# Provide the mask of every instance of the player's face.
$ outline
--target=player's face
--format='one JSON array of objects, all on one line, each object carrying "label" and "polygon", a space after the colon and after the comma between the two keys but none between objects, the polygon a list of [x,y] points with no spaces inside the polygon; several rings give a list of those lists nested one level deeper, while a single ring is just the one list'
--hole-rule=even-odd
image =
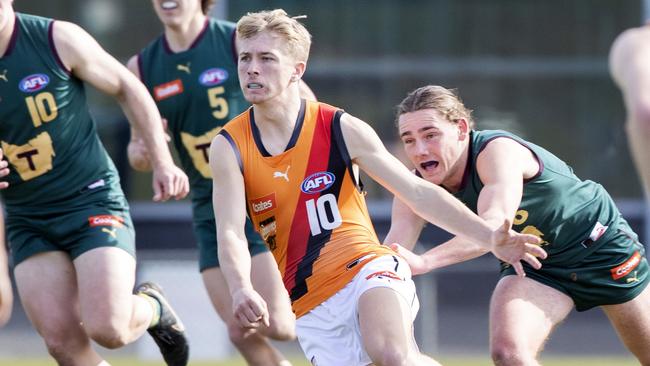
[{"label": "player's face", "polygon": [[167,26],[179,26],[187,23],[192,20],[193,17],[197,15],[202,15],[201,4],[200,0],[152,0],[152,4],[161,22]]},{"label": "player's face", "polygon": [[443,185],[453,189],[462,179],[465,167],[461,166],[461,158],[466,147],[467,131],[462,128],[460,123],[453,123],[449,121],[437,111],[433,109],[425,109],[403,114],[399,117],[398,126],[400,137],[408,157],[423,178],[435,184]]},{"label": "player's face", "polygon": [[241,88],[246,99],[253,104],[259,104],[270,100],[280,95],[288,88],[296,74],[300,72],[300,63],[295,60],[293,56],[288,53],[285,46],[286,42],[280,37],[268,32],[264,32],[247,39],[236,38],[239,51],[238,72]]}]

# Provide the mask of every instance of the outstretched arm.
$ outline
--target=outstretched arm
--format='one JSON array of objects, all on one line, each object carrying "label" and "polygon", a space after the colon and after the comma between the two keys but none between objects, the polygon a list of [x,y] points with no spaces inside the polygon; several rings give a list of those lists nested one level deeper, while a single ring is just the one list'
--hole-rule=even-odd
[{"label": "outstretched arm", "polygon": [[246,204],[244,180],[237,161],[233,148],[223,136],[217,135],[212,141],[209,159],[213,181],[213,204],[217,229],[218,252],[219,262],[233,301],[233,309],[234,317],[242,328],[256,328],[263,324],[269,327],[269,315],[267,305],[261,296],[254,290],[251,280],[251,261],[245,234]]},{"label": "outstretched arm", "polygon": [[459,201],[442,188],[415,176],[396,158],[387,151],[373,129],[364,122],[345,113],[341,119],[343,135],[351,157],[364,171],[390,191],[406,204],[417,214],[426,220],[452,233],[472,241],[494,252],[499,248],[507,248],[509,252],[508,258],[501,258],[514,266],[518,273],[523,274],[520,260],[525,260],[538,269],[541,265],[535,256],[545,257],[545,252],[536,245],[540,239],[531,235],[519,234],[509,229],[510,223],[505,220],[498,228],[493,228],[490,224],[473,213]]},{"label": "outstretched arm", "polygon": [[621,90],[626,108],[626,131],[632,156],[634,160],[636,168],[644,186],[646,197],[650,198],[650,166],[648,162],[650,158],[650,114],[650,58],[650,24],[641,27],[628,30],[621,34],[614,42],[609,55],[609,64],[612,77]]},{"label": "outstretched arm", "polygon": [[154,200],[166,200],[172,197],[179,199],[185,197],[189,191],[189,184],[187,176],[174,164],[165,140],[159,113],[154,102],[142,83],[120,63],[102,49],[100,45],[87,33],[77,25],[68,22],[56,21],[53,27],[53,36],[56,49],[64,65],[77,77],[105,93],[116,98],[130,122],[140,131],[148,131],[141,135],[147,147],[154,172],[153,177]]}]

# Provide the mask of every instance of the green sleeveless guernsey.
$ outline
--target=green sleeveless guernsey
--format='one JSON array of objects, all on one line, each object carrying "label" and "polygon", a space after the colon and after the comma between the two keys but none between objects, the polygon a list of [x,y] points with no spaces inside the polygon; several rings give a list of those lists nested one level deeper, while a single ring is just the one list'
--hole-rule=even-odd
[{"label": "green sleeveless guernsey", "polygon": [[622,218],[612,199],[602,186],[592,181],[579,179],[573,172],[572,168],[550,152],[511,133],[497,130],[471,131],[469,158],[460,191],[454,194],[472,210],[476,213],[478,196],[483,186],[476,169],[476,158],[489,142],[496,138],[505,137],[512,139],[526,147],[536,156],[540,166],[538,174],[524,182],[522,199],[513,223],[513,229],[518,232],[536,235],[542,239],[542,245],[548,254],[548,258],[542,261],[543,265],[552,265],[557,264],[568,258],[578,261],[596,249],[600,243],[605,243],[616,234],[616,229]]},{"label": "green sleeveless guernsey", "polygon": [[167,119],[169,129],[180,158],[182,167],[190,179],[194,215],[195,219],[214,219],[211,208],[212,190],[212,183],[208,159],[210,143],[223,125],[246,109],[249,104],[244,98],[239,85],[234,44],[235,23],[208,18],[204,29],[188,50],[176,54],[171,51],[163,34],[141,51],[138,58],[138,63],[141,79],[154,98],[163,117]]},{"label": "green sleeveless guernsey", "polygon": [[0,143],[6,157],[10,163],[9,188],[1,191],[8,213],[26,214],[35,213],[41,214],[70,207],[74,208],[110,196],[122,195],[116,170],[97,135],[95,124],[87,108],[83,82],[71,74],[63,65],[53,45],[52,30],[53,20],[25,14],[16,13],[16,22],[9,46],[4,55],[0,57]]}]

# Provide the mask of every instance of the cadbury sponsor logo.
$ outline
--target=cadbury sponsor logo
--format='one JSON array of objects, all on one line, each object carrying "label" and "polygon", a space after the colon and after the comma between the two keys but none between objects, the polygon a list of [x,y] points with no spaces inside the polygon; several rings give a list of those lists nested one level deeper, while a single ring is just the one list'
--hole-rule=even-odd
[{"label": "cadbury sponsor logo", "polygon": [[156,101],[159,101],[181,93],[183,92],[183,85],[181,79],[177,79],[170,82],[159,85],[154,87],[154,97]]},{"label": "cadbury sponsor logo", "polygon": [[259,215],[263,213],[268,212],[276,207],[275,192],[265,196],[251,201],[251,205],[252,209],[254,215]]},{"label": "cadbury sponsor logo", "polygon": [[104,226],[119,227],[123,227],[124,219],[120,217],[112,215],[100,215],[96,216],[92,216],[88,218],[90,227]]},{"label": "cadbury sponsor logo", "polygon": [[642,258],[639,252],[635,252],[627,261],[620,265],[616,267],[611,269],[612,279],[617,280],[626,276],[640,264]]}]

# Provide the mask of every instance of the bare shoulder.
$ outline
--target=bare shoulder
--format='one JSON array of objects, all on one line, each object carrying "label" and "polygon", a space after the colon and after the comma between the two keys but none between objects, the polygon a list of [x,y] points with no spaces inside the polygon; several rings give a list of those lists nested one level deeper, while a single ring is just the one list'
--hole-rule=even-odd
[{"label": "bare shoulder", "polygon": [[354,159],[378,149],[383,146],[374,129],[369,124],[362,120],[347,113],[344,113],[341,117],[341,129],[351,158]]}]

